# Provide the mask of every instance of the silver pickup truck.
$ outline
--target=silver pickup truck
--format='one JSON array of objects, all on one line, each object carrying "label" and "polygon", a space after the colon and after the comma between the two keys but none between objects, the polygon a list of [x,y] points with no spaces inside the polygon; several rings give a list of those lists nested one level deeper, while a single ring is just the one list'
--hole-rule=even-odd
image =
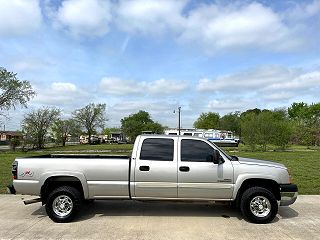
[{"label": "silver pickup truck", "polygon": [[100,155],[64,155],[60,154],[21,158],[17,158],[13,163],[12,171],[14,180],[12,185],[8,187],[9,191],[14,194],[16,193],[40,196],[39,200],[45,205],[48,216],[55,222],[68,222],[73,219],[83,201],[96,199],[143,200],[153,200],[203,202],[210,203],[220,201],[226,201],[239,208],[245,218],[254,223],[267,223],[273,220],[277,213],[279,206],[287,206],[295,202],[298,193],[297,186],[291,183],[290,175],[287,168],[281,164],[268,161],[240,158],[229,155],[212,143],[202,138],[183,136],[141,135],[136,138],[131,157]]}]

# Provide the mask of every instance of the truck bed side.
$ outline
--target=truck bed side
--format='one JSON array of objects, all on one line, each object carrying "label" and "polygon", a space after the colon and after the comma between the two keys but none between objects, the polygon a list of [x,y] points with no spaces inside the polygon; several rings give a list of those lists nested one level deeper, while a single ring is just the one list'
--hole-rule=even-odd
[{"label": "truck bed side", "polygon": [[85,155],[58,155],[54,156],[50,155],[27,158],[17,158],[18,166],[17,179],[14,180],[14,186],[17,192],[23,194],[36,195],[40,195],[41,187],[45,185],[48,181],[55,179],[58,181],[64,181],[72,178],[80,181],[83,189],[84,196],[87,200],[91,198],[102,199],[115,198],[126,199],[130,198],[129,193],[129,164],[130,158],[121,156]]}]

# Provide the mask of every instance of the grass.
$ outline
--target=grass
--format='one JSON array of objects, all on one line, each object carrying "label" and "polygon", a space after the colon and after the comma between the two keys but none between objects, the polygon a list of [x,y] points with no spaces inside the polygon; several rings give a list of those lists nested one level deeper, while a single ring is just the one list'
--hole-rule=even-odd
[{"label": "grass", "polygon": [[293,151],[291,152],[245,152],[231,153],[235,155],[242,157],[252,158],[266,160],[270,160],[284,164],[290,170],[292,177],[294,183],[298,185],[299,190],[299,194],[320,194],[320,151]]},{"label": "grass", "polygon": [[[285,164],[291,171],[294,183],[298,185],[300,194],[320,194],[320,152],[319,148],[311,148],[300,146],[292,146],[286,151],[281,152],[275,151],[260,152],[262,151],[252,152],[248,151],[245,146],[241,146],[238,148],[225,148],[230,154],[245,157],[266,160],[270,160]],[[97,150],[99,155],[104,153],[111,154],[130,155],[133,146],[130,144],[116,145],[118,144],[104,144],[100,145],[76,145],[72,146],[48,148],[41,152],[36,152],[30,151],[26,153],[24,152],[0,152],[0,193],[6,192],[6,186],[12,182],[11,165],[15,158],[19,157],[55,153],[66,151],[71,151],[67,153],[76,153],[80,151],[84,153]],[[271,146],[268,150],[272,150]]]}]

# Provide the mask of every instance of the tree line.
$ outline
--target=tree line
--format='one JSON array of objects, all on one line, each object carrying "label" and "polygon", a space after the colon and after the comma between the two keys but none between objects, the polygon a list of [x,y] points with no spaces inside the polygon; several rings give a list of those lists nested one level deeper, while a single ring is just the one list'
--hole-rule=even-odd
[{"label": "tree line", "polygon": [[243,143],[248,144],[254,151],[258,145],[265,151],[267,149],[267,145],[272,144],[277,146],[282,149],[286,148],[290,144],[320,146],[320,103],[309,104],[302,102],[296,103],[296,102],[286,109],[286,108],[270,110],[266,109],[250,109],[244,112],[232,112],[220,117],[220,114],[214,112],[202,113],[194,123],[194,128],[209,129],[213,129],[230,130],[240,137]]},{"label": "tree line", "polygon": [[[194,123],[194,128],[205,129],[213,129],[230,130],[240,137],[242,141],[250,146],[253,151],[258,145],[265,151],[268,144],[273,144],[284,149],[290,144],[311,145],[320,145],[320,103],[309,104],[301,102],[299,103],[294,103],[288,108],[271,110],[265,109],[250,109],[244,112],[231,112],[221,117],[218,113],[212,112],[202,113]],[[32,111],[25,115],[21,125],[25,138],[26,143],[36,148],[44,148],[47,135],[53,135],[56,142],[64,146],[69,136],[78,136],[81,134],[85,134],[89,136],[89,141],[91,141],[91,136],[99,132],[107,134],[114,130],[121,131],[132,141],[143,131],[151,131],[155,133],[163,133],[164,127],[159,123],[154,121],[148,112],[142,110],[121,119],[121,127],[118,129],[105,128],[108,119],[106,113],[106,104],[97,104],[91,103],[81,108],[73,111],[69,119],[62,118],[60,109],[45,107]],[[5,117],[4,111],[14,108],[18,105],[27,106],[27,102],[34,97],[36,93],[28,81],[18,79],[16,74],[0,67],[0,115]]]}]

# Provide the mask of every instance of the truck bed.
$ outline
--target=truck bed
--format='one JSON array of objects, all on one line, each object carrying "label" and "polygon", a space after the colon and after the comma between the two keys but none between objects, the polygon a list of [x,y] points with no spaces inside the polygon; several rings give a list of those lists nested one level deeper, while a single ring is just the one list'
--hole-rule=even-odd
[{"label": "truck bed", "polygon": [[130,156],[122,155],[116,155],[98,154],[47,154],[45,155],[34,156],[26,157],[23,158],[87,158],[112,159],[126,159],[130,158]]},{"label": "truck bed", "polygon": [[40,195],[40,190],[45,181],[48,177],[61,176],[65,176],[74,177],[80,180],[82,185],[85,189],[85,198],[119,198],[126,199],[130,198],[129,189],[129,179],[130,157],[128,156],[93,154],[48,154],[44,155],[22,158],[17,158],[16,160],[18,167],[17,179],[15,181],[15,187],[18,192],[24,194]]}]

